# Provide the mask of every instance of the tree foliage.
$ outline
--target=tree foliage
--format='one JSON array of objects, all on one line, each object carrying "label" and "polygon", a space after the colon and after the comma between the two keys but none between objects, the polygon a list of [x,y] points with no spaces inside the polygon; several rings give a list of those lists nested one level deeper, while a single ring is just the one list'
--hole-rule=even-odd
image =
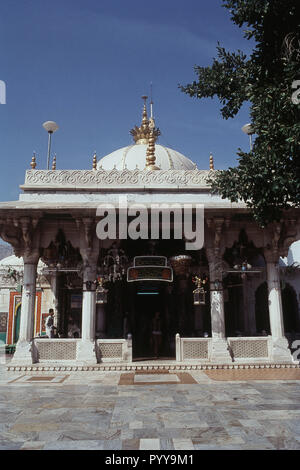
[{"label": "tree foliage", "polygon": [[239,27],[246,26],[243,37],[255,40],[255,45],[249,58],[240,50],[234,53],[228,52],[218,44],[217,51],[217,58],[210,67],[194,67],[198,78],[193,83],[180,87],[182,91],[193,97],[204,98],[217,96],[222,105],[221,114],[225,119],[234,118],[245,101],[251,103],[250,109],[251,123],[256,136],[252,151],[247,154],[238,148],[238,166],[217,172],[211,182],[213,191],[234,202],[242,200],[252,209],[254,216],[262,227],[272,221],[280,219],[283,210],[300,206],[300,81],[298,85],[299,93],[292,86],[295,81],[300,80],[300,0],[223,0],[223,6],[229,10],[233,22]]}]

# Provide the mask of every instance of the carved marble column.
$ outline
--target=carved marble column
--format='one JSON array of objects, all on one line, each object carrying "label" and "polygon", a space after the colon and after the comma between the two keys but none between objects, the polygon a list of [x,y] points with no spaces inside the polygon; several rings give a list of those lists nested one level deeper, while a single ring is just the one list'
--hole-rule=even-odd
[{"label": "carved marble column", "polygon": [[12,360],[12,363],[25,364],[30,364],[37,361],[32,341],[34,333],[34,319],[35,311],[36,291],[36,287],[37,265],[39,257],[37,253],[33,253],[29,256],[24,256],[24,271],[23,282],[22,299],[21,312],[19,336],[18,342],[16,346],[16,351]]},{"label": "carved marble column", "polygon": [[[59,327],[61,323],[60,312],[58,308],[58,274],[56,271],[51,277],[51,287],[53,299],[54,319],[54,325],[55,325],[59,328]],[[60,329],[59,329],[59,333],[61,332]]]},{"label": "carved marble column", "polygon": [[[212,346],[212,362],[219,363],[227,363],[232,361],[228,348],[225,332],[225,322],[224,299],[224,293],[222,283],[222,261],[220,256],[212,249],[207,249],[206,252],[209,265],[210,291],[211,313]],[[217,284],[216,281],[220,281]]]},{"label": "carved marble column", "polygon": [[97,362],[96,356],[95,339],[96,313],[96,296],[95,289],[96,287],[94,282],[96,278],[96,271],[97,255],[91,254],[89,250],[80,250],[83,258],[83,288],[82,311],[82,318],[81,339],[78,343],[77,352],[77,359],[82,362],[95,363]]},{"label": "carved marble column", "polygon": [[284,334],[283,314],[282,305],[279,268],[278,263],[279,257],[276,251],[265,250],[265,254],[267,273],[268,295],[269,313],[271,333],[273,341],[273,360],[277,362],[292,362],[292,356],[288,346],[288,342]]}]

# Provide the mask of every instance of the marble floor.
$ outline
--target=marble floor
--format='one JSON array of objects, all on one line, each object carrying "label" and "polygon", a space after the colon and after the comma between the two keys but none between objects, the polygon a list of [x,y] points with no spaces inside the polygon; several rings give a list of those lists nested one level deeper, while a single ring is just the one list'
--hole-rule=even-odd
[{"label": "marble floor", "polygon": [[281,380],[268,376],[265,380],[262,374],[257,381],[248,377],[229,376],[221,378],[200,370],[190,371],[183,374],[175,371],[158,374],[144,373],[125,374],[120,371],[33,372],[9,371],[2,365],[0,369],[0,450],[32,449],[37,450],[167,450],[227,449],[248,450],[300,449],[300,378],[296,376]]}]

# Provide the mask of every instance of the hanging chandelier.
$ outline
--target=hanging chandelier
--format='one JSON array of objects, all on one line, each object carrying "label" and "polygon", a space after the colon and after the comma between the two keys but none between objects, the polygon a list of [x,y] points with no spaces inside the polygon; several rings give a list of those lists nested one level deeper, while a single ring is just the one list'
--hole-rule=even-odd
[{"label": "hanging chandelier", "polygon": [[107,299],[108,289],[105,288],[103,284],[104,284],[105,281],[104,280],[101,276],[98,276],[96,280],[96,304],[105,304],[107,303]]},{"label": "hanging chandelier", "polygon": [[208,281],[208,277],[204,276],[203,278],[196,276],[195,275],[192,279],[192,283],[196,284],[196,289],[193,291],[194,305],[205,305],[206,301],[205,297],[206,297],[204,286]]},{"label": "hanging chandelier", "polygon": [[128,259],[125,254],[124,250],[118,248],[114,243],[112,247],[103,258],[103,262],[99,270],[99,273],[104,282],[114,282],[122,280],[126,272],[127,267],[128,263]]}]

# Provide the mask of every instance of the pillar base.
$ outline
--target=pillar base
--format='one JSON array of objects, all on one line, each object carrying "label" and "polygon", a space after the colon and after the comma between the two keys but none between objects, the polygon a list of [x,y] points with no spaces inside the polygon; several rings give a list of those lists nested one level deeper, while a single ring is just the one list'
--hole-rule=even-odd
[{"label": "pillar base", "polygon": [[226,339],[219,338],[215,339],[213,337],[212,341],[211,362],[213,363],[217,363],[221,364],[232,363],[232,358],[230,354],[228,344],[226,340]]},{"label": "pillar base", "polygon": [[127,340],[126,344],[125,342],[124,353],[122,357],[122,360],[125,362],[132,362],[132,341],[131,339],[127,339]]},{"label": "pillar base", "polygon": [[284,362],[291,363],[298,362],[293,360],[293,357],[289,348],[287,339],[284,337],[280,337],[282,338],[273,338],[273,347],[272,358],[274,362]]},{"label": "pillar base", "polygon": [[11,361],[12,364],[17,363],[17,364],[26,365],[31,364],[37,362],[37,361],[34,344],[32,342],[22,341],[23,342],[18,342],[16,346],[16,350]]},{"label": "pillar base", "polygon": [[84,340],[80,340],[77,345],[77,349],[76,360],[83,363],[95,364],[97,363],[95,342],[94,341]]}]

